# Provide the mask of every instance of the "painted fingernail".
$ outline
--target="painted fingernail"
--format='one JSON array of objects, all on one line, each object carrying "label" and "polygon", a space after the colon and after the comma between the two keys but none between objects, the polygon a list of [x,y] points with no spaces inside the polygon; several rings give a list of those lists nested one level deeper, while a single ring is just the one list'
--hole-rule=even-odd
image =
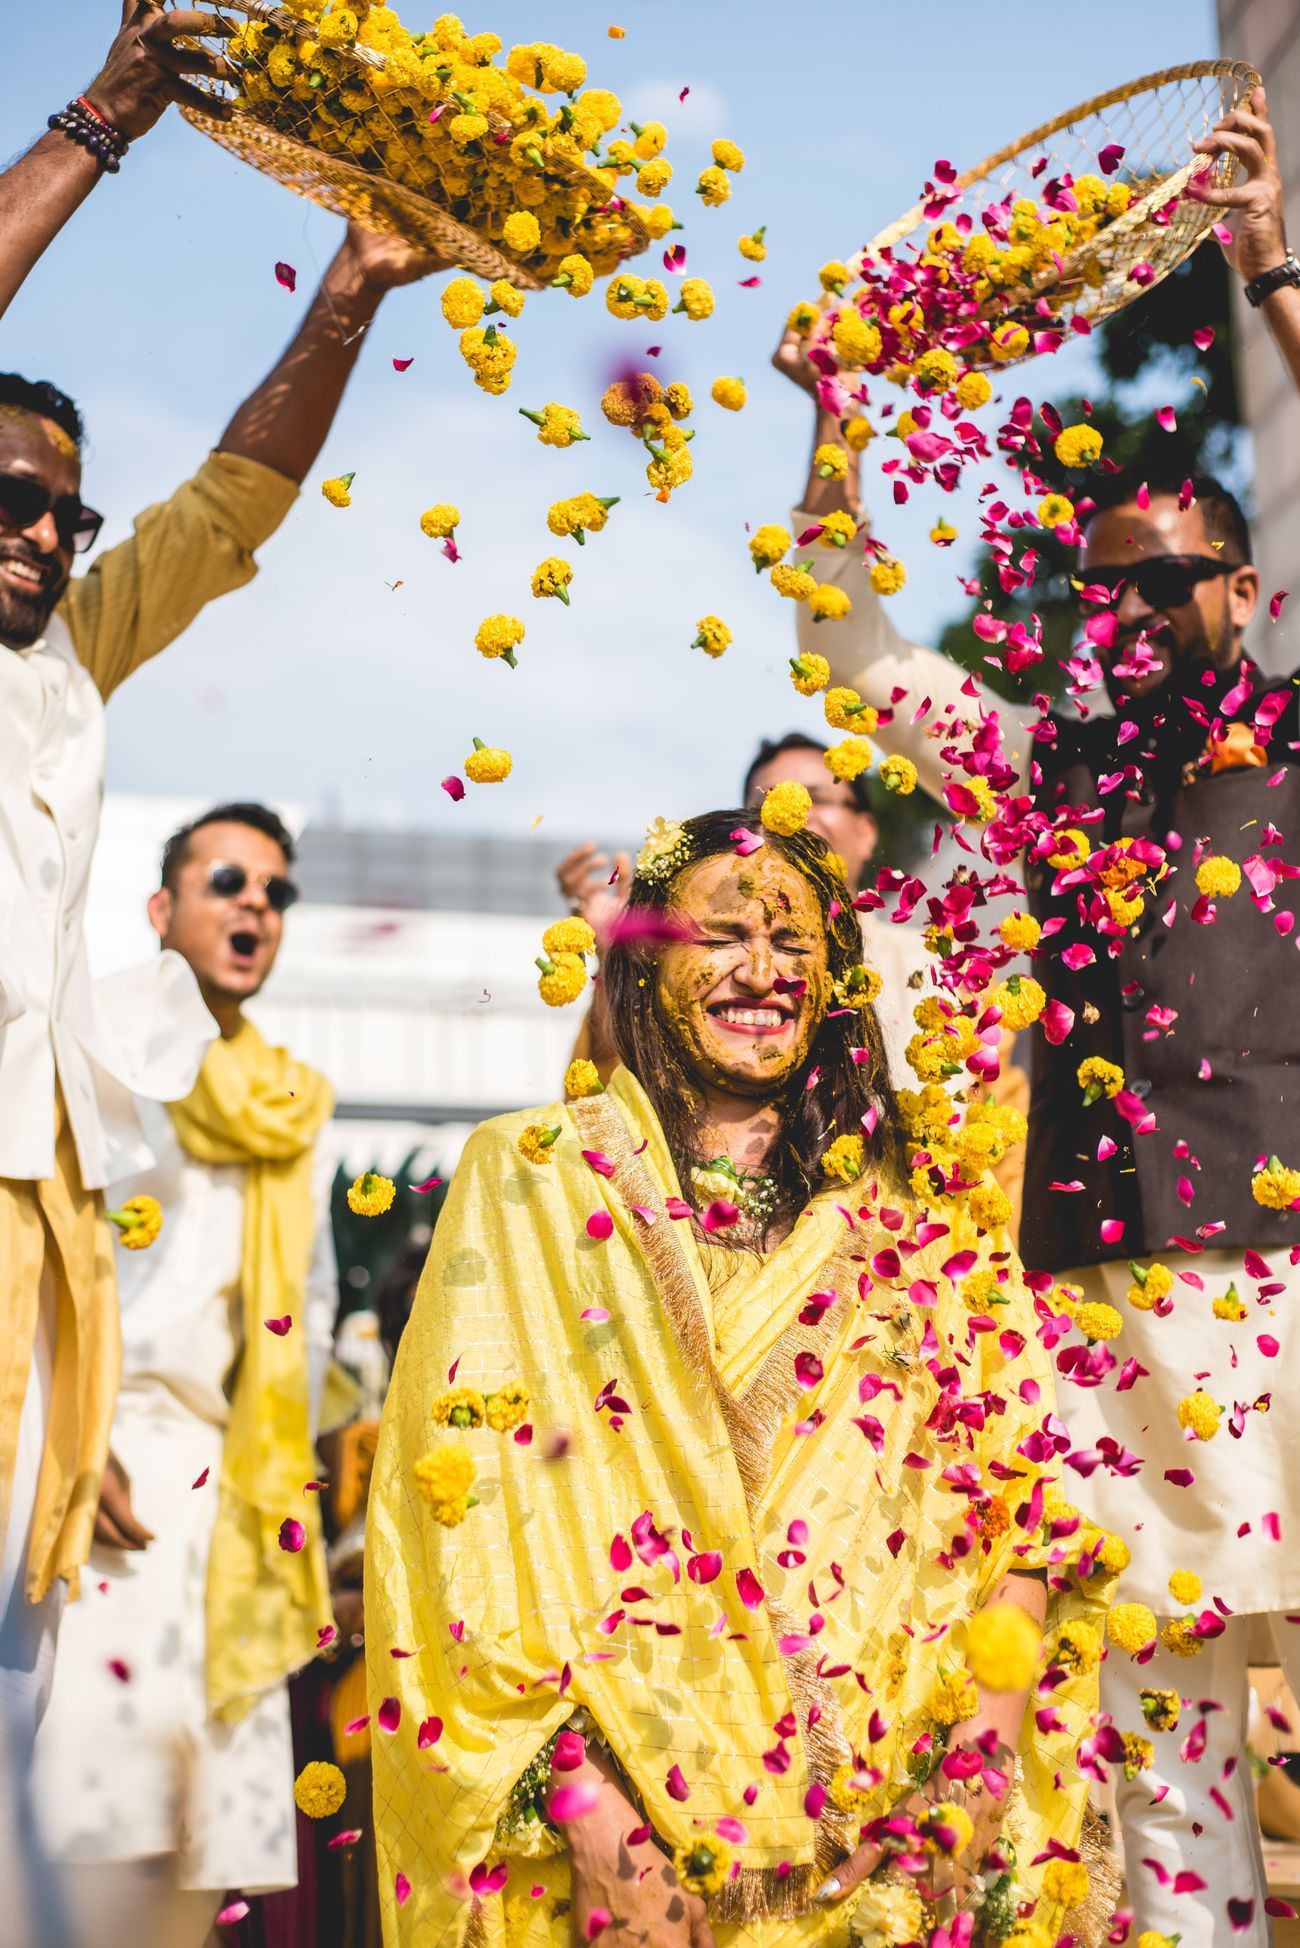
[{"label": "painted fingernail", "polygon": [[827,1879],[817,1891],[815,1898],[818,1902],[829,1903],[838,1898],[841,1892],[841,1884],[838,1878],[832,1876]]}]

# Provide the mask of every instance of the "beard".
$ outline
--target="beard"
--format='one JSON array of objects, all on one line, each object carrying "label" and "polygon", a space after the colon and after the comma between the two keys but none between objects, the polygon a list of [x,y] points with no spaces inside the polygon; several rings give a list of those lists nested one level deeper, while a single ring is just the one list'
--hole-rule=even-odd
[{"label": "beard", "polygon": [[8,584],[0,585],[0,643],[14,650],[26,650],[44,635],[51,616],[66,586],[67,577],[29,553],[11,549],[0,552],[0,559],[21,560],[41,569],[46,578],[42,584],[33,584],[29,592]]}]

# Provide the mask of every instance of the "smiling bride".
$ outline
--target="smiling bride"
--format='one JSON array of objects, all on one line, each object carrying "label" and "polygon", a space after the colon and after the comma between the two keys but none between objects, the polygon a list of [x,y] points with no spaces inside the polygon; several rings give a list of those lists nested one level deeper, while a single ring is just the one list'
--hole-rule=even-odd
[{"label": "smiling bride", "polygon": [[998,1233],[958,1253],[948,1221],[914,1202],[848,886],[821,839],[746,832],[742,812],[655,826],[604,970],[622,1062],[609,1087],[560,1105],[498,1118],[477,1130],[454,1179],[392,1379],[374,1477],[366,1588],[380,1872],[387,1944],[649,1942],[657,1948],[915,1941],[947,1919],[954,1938],[1049,1948],[1063,1929],[1095,1939],[1098,1873],[1080,1851],[1103,1611],[1111,1593],[1105,1536],[1067,1505],[1058,1486],[1065,1441],[1030,1293]]}]

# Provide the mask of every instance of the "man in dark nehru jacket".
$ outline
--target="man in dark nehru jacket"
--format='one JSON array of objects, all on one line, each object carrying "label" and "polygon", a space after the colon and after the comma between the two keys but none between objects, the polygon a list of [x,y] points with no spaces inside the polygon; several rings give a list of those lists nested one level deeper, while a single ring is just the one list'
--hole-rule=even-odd
[{"label": "man in dark nehru jacket", "polygon": [[[1007,794],[998,829],[1019,839],[1029,913],[1042,929],[1027,970],[1047,991],[1045,1018],[1032,1032],[1031,1102],[1020,1247],[1024,1263],[1114,1313],[1093,1313],[1097,1344],[1067,1344],[1061,1406],[1079,1467],[1073,1495],[1132,1550],[1120,1596],[1155,1613],[1154,1643],[1108,1650],[1102,1700],[1119,1730],[1151,1738],[1153,1762],[1116,1781],[1135,1924],[1200,1948],[1267,1942],[1265,1879],[1246,1752],[1247,1662],[1261,1629],[1270,1629],[1293,1690],[1300,1691],[1300,1429],[1291,1393],[1300,1269],[1300,676],[1268,679],[1243,654],[1243,635],[1261,599],[1247,525],[1236,499],[1215,479],[1129,480],[1095,473],[1076,579],[1111,711],[1030,716],[999,706]],[[952,772],[942,759],[996,713],[960,667],[899,635],[872,586],[860,543],[818,558],[819,573],[851,596],[851,614],[814,635],[799,609],[800,646],[829,656],[833,677],[882,713],[876,743],[916,765],[920,783],[939,797]],[[1239,155],[1246,177],[1222,198],[1241,214],[1231,258],[1300,386],[1300,263],[1287,251],[1274,141],[1262,90],[1199,146]],[[1176,1729],[1179,1693],[1212,1702],[1196,1720]],[[788,337],[776,361],[795,376],[803,355]],[[817,441],[840,439],[838,421],[820,414]],[[860,522],[851,467],[842,505]]]}]

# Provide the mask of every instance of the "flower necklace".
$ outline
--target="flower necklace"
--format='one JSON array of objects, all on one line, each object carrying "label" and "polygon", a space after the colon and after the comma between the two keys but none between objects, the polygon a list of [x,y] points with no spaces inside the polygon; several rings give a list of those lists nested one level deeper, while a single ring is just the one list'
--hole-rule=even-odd
[{"label": "flower necklace", "polygon": [[692,1167],[691,1184],[701,1197],[710,1200],[721,1200],[734,1204],[744,1216],[763,1225],[773,1216],[780,1196],[780,1184],[776,1177],[768,1173],[739,1171],[728,1156],[720,1155],[703,1165]]}]

